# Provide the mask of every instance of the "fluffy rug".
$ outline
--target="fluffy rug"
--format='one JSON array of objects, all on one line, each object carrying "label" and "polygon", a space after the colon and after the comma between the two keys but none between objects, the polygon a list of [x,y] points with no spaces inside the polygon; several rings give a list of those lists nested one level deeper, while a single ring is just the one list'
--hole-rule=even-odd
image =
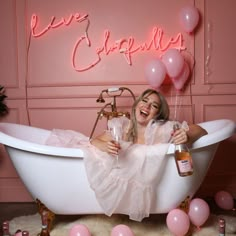
[{"label": "fluffy rug", "polygon": [[[130,227],[133,232],[135,236],[152,236],[161,235],[166,236],[173,235],[168,229],[166,225],[166,215],[153,215],[147,219],[143,220],[141,223],[132,221],[128,219],[128,217],[121,215],[113,215],[112,217],[108,217],[104,215],[88,215],[84,216],[56,216],[53,229],[50,234],[52,236],[69,236],[69,232],[72,227],[77,224],[83,224],[87,226],[92,236],[110,236],[113,227],[119,224],[124,224]],[[18,229],[30,231],[30,236],[36,236],[41,230],[41,220],[39,214],[24,216],[15,218],[10,221],[10,230],[13,235]],[[192,227],[190,230],[191,232],[187,235],[193,235],[212,236],[219,235],[218,230],[218,225],[217,223],[219,216],[211,214],[206,223],[198,230]],[[224,215],[222,216],[226,221],[226,235],[236,236],[236,216],[231,216]]]}]

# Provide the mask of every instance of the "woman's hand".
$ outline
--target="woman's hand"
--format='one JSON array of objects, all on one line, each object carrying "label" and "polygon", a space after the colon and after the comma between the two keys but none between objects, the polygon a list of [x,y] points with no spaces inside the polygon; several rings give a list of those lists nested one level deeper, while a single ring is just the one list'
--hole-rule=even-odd
[{"label": "woman's hand", "polygon": [[172,140],[174,144],[178,144],[187,143],[188,141],[188,136],[186,130],[182,128],[179,129],[173,132],[172,136]]},{"label": "woman's hand", "polygon": [[112,155],[117,155],[120,148],[121,148],[119,143],[118,145],[112,138],[109,132],[104,132],[103,134],[91,140],[90,139],[91,144],[98,148],[99,149],[104,152],[106,152]]},{"label": "woman's hand", "polygon": [[118,152],[121,147],[120,148],[120,144],[112,140],[110,141],[108,141],[107,144],[107,153],[114,155],[118,155]]},{"label": "woman's hand", "polygon": [[207,131],[198,125],[192,124],[193,125],[189,125],[189,129],[187,131],[185,128],[181,128],[172,133],[172,141],[174,144],[178,144],[185,143],[191,144],[197,140],[201,137],[207,134]]}]

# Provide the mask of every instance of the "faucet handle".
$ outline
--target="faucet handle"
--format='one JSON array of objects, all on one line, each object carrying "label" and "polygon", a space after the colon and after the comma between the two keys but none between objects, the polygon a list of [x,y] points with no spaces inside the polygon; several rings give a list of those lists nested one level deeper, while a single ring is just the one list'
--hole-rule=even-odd
[{"label": "faucet handle", "polygon": [[108,92],[116,92],[121,90],[117,87],[110,87],[112,88],[108,88]]}]

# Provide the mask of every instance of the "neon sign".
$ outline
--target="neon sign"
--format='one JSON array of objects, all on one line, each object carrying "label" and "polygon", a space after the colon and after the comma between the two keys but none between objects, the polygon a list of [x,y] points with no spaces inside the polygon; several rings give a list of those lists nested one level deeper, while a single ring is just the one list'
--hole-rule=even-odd
[{"label": "neon sign", "polygon": [[55,22],[56,18],[55,16],[52,16],[50,21],[49,24],[40,31],[38,33],[34,32],[36,31],[36,26],[37,28],[39,23],[38,20],[38,16],[35,14],[32,15],[31,20],[31,32],[34,37],[38,37],[42,36],[48,32],[49,30],[57,28],[64,25],[67,26],[68,26],[74,21],[80,23],[87,19],[88,19],[88,14],[82,15],[82,16],[78,13],[74,14],[72,14],[66,19],[62,17],[58,22]]},{"label": "neon sign", "polygon": [[64,26],[68,26],[74,23],[80,23],[84,21],[88,21],[88,25],[84,34],[79,37],[75,43],[72,52],[72,65],[75,70],[79,72],[85,71],[90,69],[97,65],[102,59],[102,54],[108,55],[112,53],[117,52],[123,54],[127,63],[132,66],[132,58],[135,53],[140,52],[149,51],[153,50],[163,52],[170,48],[175,48],[179,50],[183,50],[186,49],[183,44],[183,36],[180,32],[174,37],[164,41],[164,33],[161,28],[153,27],[152,31],[152,35],[150,39],[140,44],[135,43],[135,38],[131,36],[128,38],[123,38],[119,39],[114,42],[110,42],[110,37],[111,33],[108,29],[104,31],[102,46],[96,48],[95,52],[96,56],[96,59],[87,65],[83,67],[78,65],[78,59],[81,55],[80,56],[78,52],[81,47],[91,47],[91,39],[89,38],[88,31],[89,21],[88,14],[81,15],[79,13],[71,14],[67,19],[63,17],[60,20],[56,21],[56,17],[52,16],[50,21],[45,27],[40,30],[38,16],[35,14],[32,15],[31,20],[31,33],[33,37],[38,38],[43,36],[51,31],[59,28]]}]

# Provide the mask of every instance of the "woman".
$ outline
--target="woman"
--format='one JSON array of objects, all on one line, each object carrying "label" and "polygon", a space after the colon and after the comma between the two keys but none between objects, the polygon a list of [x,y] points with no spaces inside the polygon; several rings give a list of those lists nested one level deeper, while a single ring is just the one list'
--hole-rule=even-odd
[{"label": "woman", "polygon": [[[198,125],[192,125],[188,126],[186,122],[180,124],[180,128],[173,133],[173,126],[175,122],[169,120],[169,107],[166,100],[163,95],[156,91],[151,89],[146,89],[136,101],[132,108],[132,114],[130,122],[126,117],[112,119],[108,121],[108,129],[121,127],[123,131],[123,141],[118,145],[113,139],[109,131],[101,135],[90,141],[95,148],[94,154],[86,158],[85,162],[88,178],[100,204],[108,216],[115,212],[121,212],[130,216],[130,219],[140,221],[149,215],[153,199],[155,199],[155,187],[161,179],[162,171],[164,171],[165,159],[166,153],[171,142],[176,144],[185,143],[191,143],[208,133]],[[115,164],[113,160],[115,155],[119,155],[119,162],[120,168],[113,168]]]}]

